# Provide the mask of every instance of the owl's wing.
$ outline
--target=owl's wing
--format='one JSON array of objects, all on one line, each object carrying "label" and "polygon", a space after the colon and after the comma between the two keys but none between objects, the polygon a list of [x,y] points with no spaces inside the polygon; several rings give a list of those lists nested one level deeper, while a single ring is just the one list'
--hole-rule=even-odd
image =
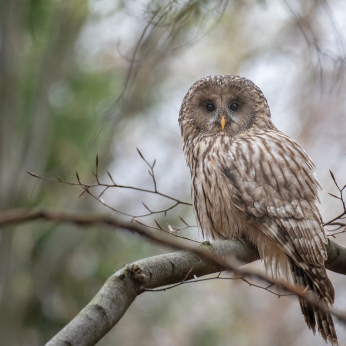
[{"label": "owl's wing", "polygon": [[314,164],[302,148],[294,141],[280,132],[263,132],[255,135],[242,137],[233,142],[231,149],[221,163],[221,168],[231,184],[231,194],[233,203],[250,217],[256,218],[261,226],[259,228],[264,233],[283,251],[304,269],[304,263],[316,266],[322,266],[327,256],[325,245],[327,239],[321,224],[321,217],[315,203],[318,199],[318,190],[320,186],[314,172]]}]

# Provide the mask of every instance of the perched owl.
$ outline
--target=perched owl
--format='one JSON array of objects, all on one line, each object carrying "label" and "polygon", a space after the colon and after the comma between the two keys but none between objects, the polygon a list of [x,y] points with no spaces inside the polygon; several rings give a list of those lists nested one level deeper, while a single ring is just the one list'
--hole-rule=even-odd
[{"label": "perched owl", "polygon": [[[192,196],[194,211],[198,226],[204,236],[214,238],[229,238],[244,239],[256,246],[268,270],[274,275],[282,272],[295,283],[316,292],[326,306],[334,302],[334,289],[327,275],[324,262],[327,258],[326,247],[327,240],[322,223],[320,214],[316,206],[320,186],[314,171],[314,164],[305,151],[293,140],[278,130],[272,123],[269,106],[261,90],[249,80],[238,76],[225,75],[205,77],[194,83],[185,96],[180,110],[179,121],[184,142],[183,148],[192,178]],[[331,316],[300,298],[301,309],[308,327],[314,331],[318,329],[324,339],[334,345],[339,345]]]}]

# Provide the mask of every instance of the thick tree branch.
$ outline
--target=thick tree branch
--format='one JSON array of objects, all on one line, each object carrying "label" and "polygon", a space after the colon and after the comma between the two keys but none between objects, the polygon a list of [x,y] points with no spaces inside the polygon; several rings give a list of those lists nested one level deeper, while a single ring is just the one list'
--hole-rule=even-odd
[{"label": "thick tree branch", "polygon": [[340,245],[329,239],[326,248],[328,256],[328,258],[326,262],[325,263],[326,268],[334,272],[341,274],[346,275],[346,248]]},{"label": "thick tree branch", "polygon": [[[192,277],[205,275],[223,270],[230,270],[239,275],[256,278],[284,289],[317,305],[322,309],[326,309],[315,297],[299,287],[290,285],[282,281],[273,280],[260,273],[240,268],[240,261],[248,263],[258,259],[258,253],[252,246],[242,240],[226,240],[213,243],[204,243],[198,249],[181,242],[177,242],[175,238],[163,238],[135,224],[121,221],[113,218],[87,215],[83,214],[68,214],[64,213],[12,211],[0,214],[0,226],[15,223],[21,223],[36,219],[43,219],[61,222],[69,222],[81,225],[105,225],[131,231],[146,237],[153,241],[175,248],[189,250],[147,258],[129,265],[112,275],[91,302],[60,332],[46,345],[93,345],[99,340],[118,322],[135,298],[147,288],[154,288],[176,283]],[[327,247],[328,255],[327,268],[346,275],[346,249],[330,240]],[[331,310],[332,314],[341,321],[346,323],[346,316]],[[236,256],[231,258],[226,256]]]},{"label": "thick tree branch", "polygon": [[[95,345],[122,317],[136,297],[146,289],[160,287],[180,282],[220,271],[220,265],[207,259],[202,258],[197,254],[185,251],[171,253],[147,258],[127,265],[112,275],[93,299],[70,323],[48,342],[46,346],[79,345]],[[212,244],[204,243],[198,249],[212,255],[216,258],[233,255],[242,262],[249,263],[259,258],[257,251],[248,243],[238,240],[222,240]],[[346,249],[330,241],[328,248],[333,258],[330,262],[332,266],[337,264],[341,257],[346,255]],[[339,314],[338,319],[346,320],[345,316]],[[304,295],[302,289],[299,295]],[[338,253],[343,254],[338,257]]]},{"label": "thick tree branch", "polygon": [[[125,266],[112,275],[93,299],[67,326],[48,342],[46,346],[69,345],[94,345],[120,320],[135,298],[147,288],[155,288],[180,282],[185,279],[190,279],[195,276],[200,276],[220,271],[220,265],[204,259],[193,253],[185,251],[174,252],[144,259]],[[215,242],[212,246],[204,242],[199,249],[221,256],[232,254],[236,255],[239,260],[246,262],[251,262],[258,259],[258,254],[252,246],[245,242],[234,240]],[[186,277],[192,267],[191,274]]]}]

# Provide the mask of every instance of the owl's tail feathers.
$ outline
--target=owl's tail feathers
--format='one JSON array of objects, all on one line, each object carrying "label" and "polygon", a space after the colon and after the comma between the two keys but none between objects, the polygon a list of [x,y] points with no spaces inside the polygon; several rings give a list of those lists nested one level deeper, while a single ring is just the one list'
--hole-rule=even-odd
[{"label": "owl's tail feathers", "polygon": [[[311,304],[304,299],[299,298],[302,313],[304,316],[305,321],[309,328],[315,333],[317,326],[317,329],[325,341],[334,346],[338,345],[337,335],[336,334],[333,321],[330,312],[326,313],[319,308]],[[325,275],[323,281],[315,284],[306,273],[291,260],[290,261],[290,265],[293,279],[295,284],[305,287],[308,287],[308,290],[316,293],[319,298],[321,298],[320,303],[321,304],[328,308],[328,304],[332,304],[334,299],[334,290],[332,285],[327,276]]]}]

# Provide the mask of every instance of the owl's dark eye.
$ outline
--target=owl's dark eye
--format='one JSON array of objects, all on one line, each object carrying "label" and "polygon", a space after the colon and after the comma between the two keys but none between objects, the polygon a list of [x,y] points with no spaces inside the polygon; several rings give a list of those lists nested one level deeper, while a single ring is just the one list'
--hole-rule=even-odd
[{"label": "owl's dark eye", "polygon": [[238,108],[238,104],[234,103],[233,102],[230,106],[230,108],[232,111],[236,111]]},{"label": "owl's dark eye", "polygon": [[215,110],[215,108],[213,104],[207,104],[206,108],[207,110],[207,111],[211,112]]}]

